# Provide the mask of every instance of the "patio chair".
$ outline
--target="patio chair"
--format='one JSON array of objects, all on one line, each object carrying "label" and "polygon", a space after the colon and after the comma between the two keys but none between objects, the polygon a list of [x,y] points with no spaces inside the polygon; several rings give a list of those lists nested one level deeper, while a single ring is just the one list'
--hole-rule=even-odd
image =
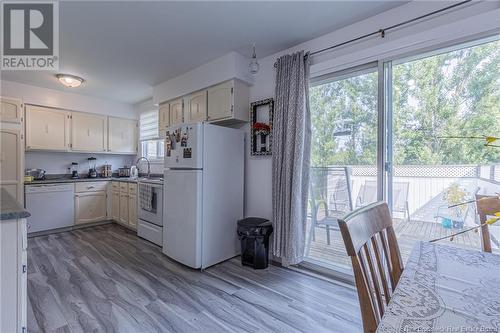
[{"label": "patio chair", "polygon": [[[348,168],[327,168],[314,170],[311,174],[309,197],[310,214],[311,221],[310,230],[306,246],[306,254],[308,254],[310,249],[311,241],[316,240],[315,233],[317,228],[324,228],[326,232],[327,244],[331,245],[331,239],[330,230],[339,230],[338,223],[338,219],[346,213],[352,211],[351,189],[351,185]],[[328,176],[336,178],[335,183],[332,189],[333,193],[328,196]]]},{"label": "patio chair", "polygon": [[[393,199],[392,208],[393,212],[399,212],[403,213],[404,220],[410,220],[409,207],[408,203],[409,187],[409,182],[393,182],[392,191],[393,189]],[[376,181],[366,181],[361,187],[356,200],[356,207],[359,208],[364,206],[370,203],[377,201],[377,185]]]},{"label": "patio chair", "polygon": [[[500,199],[496,196],[492,196],[480,195],[476,194],[475,197],[477,210],[481,224],[485,223],[488,217],[500,211]],[[492,252],[491,241],[493,240],[497,246],[499,245],[497,240],[494,237],[490,236],[488,224],[481,227],[481,243],[483,252]]]},{"label": "patio chair", "polygon": [[403,264],[389,209],[385,202],[376,202],[356,210],[342,218],[339,222],[340,229],[347,253],[351,259],[361,311],[364,331],[371,333],[375,332],[403,272]]}]

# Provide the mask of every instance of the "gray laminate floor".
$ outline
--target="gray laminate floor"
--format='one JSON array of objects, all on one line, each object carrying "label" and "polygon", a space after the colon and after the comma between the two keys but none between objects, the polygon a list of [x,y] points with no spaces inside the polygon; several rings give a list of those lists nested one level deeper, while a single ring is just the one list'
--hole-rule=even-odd
[{"label": "gray laminate floor", "polygon": [[160,248],[139,238],[129,231],[117,225],[111,224],[30,239],[28,253],[28,332],[249,332],[361,332],[361,325],[357,297],[354,290],[286,269],[274,266],[264,270],[256,271],[241,266],[236,258],[210,268],[203,272],[189,269],[170,260],[160,252]]}]

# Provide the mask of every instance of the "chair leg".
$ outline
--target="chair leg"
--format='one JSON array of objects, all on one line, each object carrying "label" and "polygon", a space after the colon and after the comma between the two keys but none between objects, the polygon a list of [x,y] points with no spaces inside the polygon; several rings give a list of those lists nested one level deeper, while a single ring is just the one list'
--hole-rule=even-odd
[{"label": "chair leg", "polygon": [[331,242],[330,237],[330,229],[328,225],[326,225],[327,240],[327,244],[330,245]]},{"label": "chair leg", "polygon": [[311,222],[311,224],[310,231],[308,237],[306,245],[305,254],[306,258],[309,254],[311,245],[311,239],[314,240],[315,236],[314,237],[315,223],[313,219]]},{"label": "chair leg", "polygon": [[405,205],[406,207],[406,211],[408,219],[409,222],[410,220],[409,205],[407,201]]}]

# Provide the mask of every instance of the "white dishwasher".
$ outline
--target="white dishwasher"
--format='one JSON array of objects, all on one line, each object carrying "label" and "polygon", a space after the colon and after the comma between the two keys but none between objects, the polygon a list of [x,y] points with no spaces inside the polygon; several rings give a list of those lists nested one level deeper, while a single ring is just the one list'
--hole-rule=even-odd
[{"label": "white dishwasher", "polygon": [[43,231],[70,226],[74,225],[74,184],[38,184],[36,185],[26,185],[25,189],[26,209],[30,212],[31,217],[27,218],[28,228],[28,233]]}]

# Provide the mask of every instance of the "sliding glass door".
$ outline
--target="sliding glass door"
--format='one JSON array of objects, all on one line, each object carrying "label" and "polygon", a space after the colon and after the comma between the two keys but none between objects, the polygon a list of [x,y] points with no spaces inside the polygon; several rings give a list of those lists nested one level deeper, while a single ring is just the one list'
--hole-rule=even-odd
[{"label": "sliding glass door", "polygon": [[[404,261],[417,241],[444,238],[443,243],[477,250],[481,249],[480,234],[474,232],[462,233],[450,242],[447,236],[478,225],[479,219],[474,201],[476,195],[494,195],[500,193],[500,148],[486,145],[483,136],[498,136],[500,128],[500,41],[471,46],[389,64],[391,100],[389,107],[388,140],[389,175],[388,198],[392,208],[395,227]],[[490,229],[493,249],[499,251],[500,226],[492,225]]]},{"label": "sliding glass door", "polygon": [[[477,226],[480,222],[474,199],[481,195],[498,195],[500,191],[500,149],[497,142],[486,146],[485,136],[499,137],[500,131],[500,41],[491,39],[407,58],[369,64],[311,79],[310,100],[312,127],[312,145],[306,252],[306,262],[351,275],[350,263],[338,228],[337,219],[355,209],[377,200],[386,200],[392,212],[395,228],[404,261],[417,241],[443,238],[446,244],[481,250],[480,234],[473,232],[464,233],[448,241],[446,236]],[[490,229],[493,251],[500,251],[500,225],[492,225]]]},{"label": "sliding glass door", "polygon": [[371,64],[360,68],[356,68],[317,79],[312,83],[310,90],[310,103],[312,126],[312,141],[307,242],[306,247],[306,257],[308,261],[338,270],[350,271],[350,264],[338,226],[337,219],[352,210],[377,200],[377,95],[378,77],[376,64]]}]

